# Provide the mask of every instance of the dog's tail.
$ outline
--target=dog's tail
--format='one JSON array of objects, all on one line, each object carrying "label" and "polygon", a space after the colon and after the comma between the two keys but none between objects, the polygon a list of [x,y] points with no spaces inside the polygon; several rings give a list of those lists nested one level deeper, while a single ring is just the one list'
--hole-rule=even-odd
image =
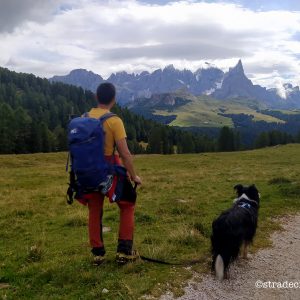
[{"label": "dog's tail", "polygon": [[215,274],[218,280],[222,280],[224,279],[224,275],[225,271],[224,263],[223,259],[221,255],[217,255],[215,262],[214,268],[215,270]]},{"label": "dog's tail", "polygon": [[213,262],[212,263],[212,269],[216,272],[216,276],[219,277],[218,274],[223,274],[217,271],[224,269],[223,276],[228,268],[229,264],[235,260],[238,256],[240,247],[242,243],[242,235],[239,233],[235,233],[223,223],[216,221],[213,225],[213,233],[211,237],[212,249]]}]

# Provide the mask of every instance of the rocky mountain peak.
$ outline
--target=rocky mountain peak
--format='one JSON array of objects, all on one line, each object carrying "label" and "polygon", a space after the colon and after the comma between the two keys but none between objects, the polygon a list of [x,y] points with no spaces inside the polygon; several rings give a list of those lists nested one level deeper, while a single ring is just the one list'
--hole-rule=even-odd
[{"label": "rocky mountain peak", "polygon": [[240,59],[237,64],[237,65],[232,68],[230,68],[228,73],[231,74],[238,74],[245,75],[244,72],[243,64],[242,63],[241,59]]},{"label": "rocky mountain peak", "polygon": [[72,75],[79,74],[94,73],[85,69],[79,68],[80,69],[75,69],[70,72],[69,74]]},{"label": "rocky mountain peak", "polygon": [[164,69],[164,71],[175,71],[176,70],[173,64],[171,64],[167,65]]}]

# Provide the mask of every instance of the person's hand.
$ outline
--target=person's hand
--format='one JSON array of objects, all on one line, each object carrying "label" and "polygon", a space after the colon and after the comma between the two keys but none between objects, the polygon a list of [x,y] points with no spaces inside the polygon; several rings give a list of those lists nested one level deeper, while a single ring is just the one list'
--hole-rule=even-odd
[{"label": "person's hand", "polygon": [[139,185],[143,184],[142,183],[142,181],[140,177],[136,175],[136,176],[132,178],[132,181]]}]

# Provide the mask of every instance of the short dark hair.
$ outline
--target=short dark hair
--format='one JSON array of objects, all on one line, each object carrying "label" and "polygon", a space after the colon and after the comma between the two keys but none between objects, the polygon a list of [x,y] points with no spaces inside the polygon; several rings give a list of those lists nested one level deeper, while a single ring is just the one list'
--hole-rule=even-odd
[{"label": "short dark hair", "polygon": [[98,86],[96,94],[97,94],[97,97],[99,104],[103,104],[107,105],[111,103],[115,97],[116,95],[116,91],[115,87],[112,83],[106,82],[104,83],[103,83]]}]

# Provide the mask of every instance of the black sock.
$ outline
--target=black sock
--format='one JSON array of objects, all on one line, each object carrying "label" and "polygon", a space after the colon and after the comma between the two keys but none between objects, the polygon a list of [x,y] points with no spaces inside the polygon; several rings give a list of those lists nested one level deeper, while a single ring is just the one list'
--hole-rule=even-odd
[{"label": "black sock", "polygon": [[93,247],[91,251],[93,255],[98,256],[104,256],[105,254],[105,248],[103,247]]},{"label": "black sock", "polygon": [[133,242],[132,240],[119,240],[118,243],[117,252],[118,252],[122,253],[126,255],[130,255],[132,254]]}]

